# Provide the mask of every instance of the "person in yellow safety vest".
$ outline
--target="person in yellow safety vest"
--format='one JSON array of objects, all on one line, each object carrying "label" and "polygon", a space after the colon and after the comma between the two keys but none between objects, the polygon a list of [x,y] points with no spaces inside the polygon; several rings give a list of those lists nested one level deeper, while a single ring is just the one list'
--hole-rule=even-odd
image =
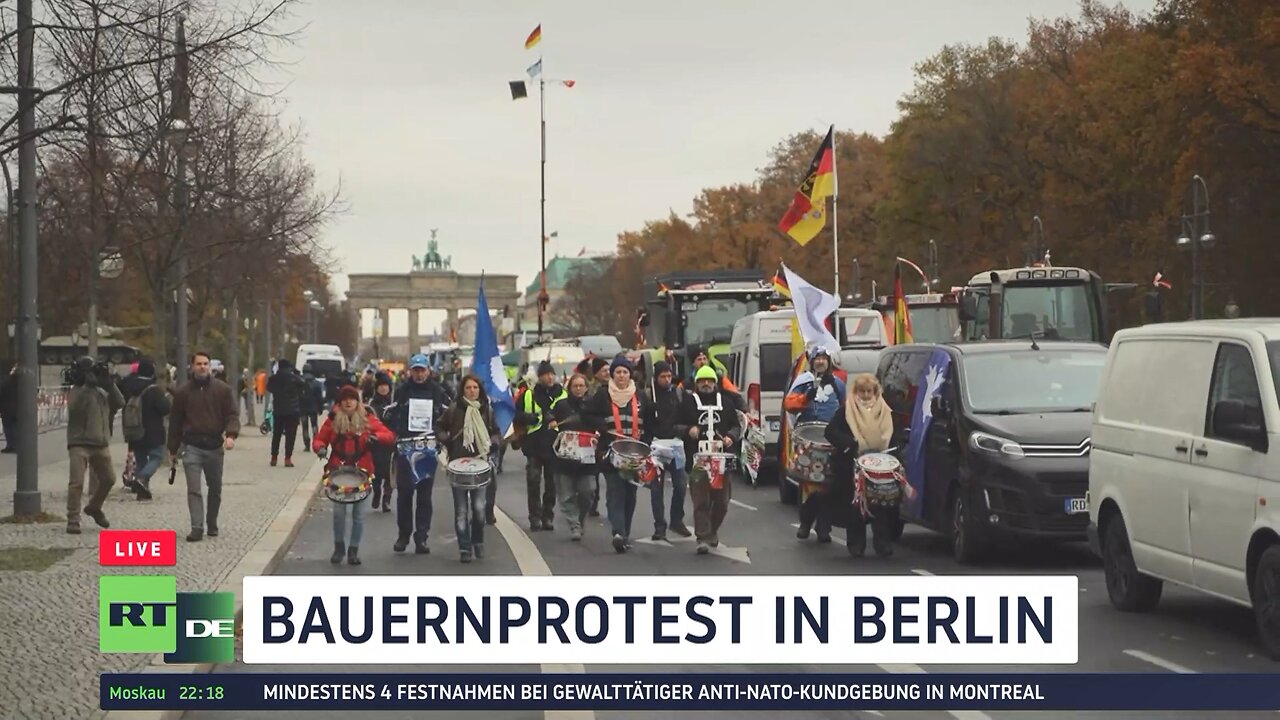
[{"label": "person in yellow safety vest", "polygon": [[556,495],[554,469],[555,457],[553,448],[555,421],[551,420],[553,407],[568,395],[557,380],[555,369],[549,361],[542,361],[537,368],[538,383],[522,393],[515,422],[525,427],[522,450],[526,458],[526,480],[530,531],[552,530]]}]

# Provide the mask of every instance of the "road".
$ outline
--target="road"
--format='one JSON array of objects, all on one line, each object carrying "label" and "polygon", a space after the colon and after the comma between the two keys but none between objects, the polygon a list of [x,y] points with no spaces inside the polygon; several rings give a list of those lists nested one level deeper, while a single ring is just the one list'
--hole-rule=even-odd
[{"label": "road", "polygon": [[[394,513],[369,516],[362,549],[363,565],[357,568],[329,564],[332,543],[329,502],[320,498],[276,574],[291,575],[418,574],[556,574],[712,575],[1027,574],[1074,574],[1079,578],[1081,639],[1078,665],[1070,667],[954,666],[771,666],[765,665],[701,666],[681,665],[677,656],[669,666],[587,666],[593,672],[826,672],[911,673],[1064,671],[1083,672],[1277,672],[1278,666],[1258,653],[1250,611],[1195,593],[1168,586],[1158,611],[1145,616],[1115,612],[1107,598],[1101,565],[1084,544],[1002,549],[984,567],[968,568],[954,564],[945,539],[917,527],[908,527],[891,558],[850,558],[839,530],[830,546],[795,538],[796,509],[779,504],[775,487],[739,487],[721,535],[722,547],[716,555],[696,556],[692,541],[651,542],[652,516],[643,489],[635,516],[636,550],[622,557],[614,553],[601,518],[590,518],[584,542],[572,543],[563,527],[554,532],[527,533],[522,457],[509,453],[506,471],[499,481],[498,505],[520,528],[503,522],[505,534],[486,538],[487,559],[467,565],[459,563],[452,527],[450,491],[441,474],[435,487],[431,556],[397,555],[390,550],[396,535]],[[854,717],[1012,719],[1027,714],[1010,712],[863,712],[771,713],[774,718]],[[257,672],[422,672],[457,671],[455,666],[248,666],[237,664],[218,671]],[[741,713],[595,712],[594,718],[730,718]],[[189,712],[186,718],[269,718],[271,713],[236,712]],[[496,664],[475,671],[538,672],[539,667]],[[448,713],[378,713],[379,718],[449,717]],[[541,711],[484,714],[494,718],[543,718]],[[1118,717],[1102,713],[1037,713],[1037,717]],[[1141,713],[1142,718],[1191,718],[1203,713]],[[1276,717],[1274,713],[1214,713],[1215,718]],[[307,713],[317,718],[346,718],[350,712]]]}]

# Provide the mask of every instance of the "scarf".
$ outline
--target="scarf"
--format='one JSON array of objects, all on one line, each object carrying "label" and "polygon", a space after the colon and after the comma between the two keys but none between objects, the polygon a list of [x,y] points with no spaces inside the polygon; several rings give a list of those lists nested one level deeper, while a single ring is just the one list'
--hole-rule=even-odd
[{"label": "scarf", "polygon": [[890,409],[882,397],[877,396],[870,408],[862,406],[855,397],[848,398],[845,407],[845,417],[858,444],[859,452],[884,452],[888,447],[892,437],[893,427]]},{"label": "scarf", "polygon": [[489,432],[481,411],[481,405],[479,401],[462,398],[465,405],[462,433],[463,447],[480,455],[487,455],[491,442]]},{"label": "scarf", "polygon": [[625,390],[617,385],[615,380],[610,379],[607,386],[610,397],[613,404],[621,408],[627,406],[635,396],[636,392],[636,384],[633,380]]}]

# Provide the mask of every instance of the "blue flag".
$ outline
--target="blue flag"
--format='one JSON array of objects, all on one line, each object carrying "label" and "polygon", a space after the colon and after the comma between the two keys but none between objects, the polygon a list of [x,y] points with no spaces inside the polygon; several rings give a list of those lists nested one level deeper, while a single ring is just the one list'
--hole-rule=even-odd
[{"label": "blue flag", "polygon": [[484,291],[482,278],[477,303],[477,317],[474,352],[471,372],[482,380],[493,410],[495,419],[501,433],[505,436],[513,423],[515,415],[515,406],[509,387],[507,375],[499,352],[497,340],[490,317],[489,308]]},{"label": "blue flag", "polygon": [[906,471],[908,482],[915,491],[915,499],[908,501],[911,513],[917,517],[922,517],[926,475],[926,452],[928,431],[932,420],[932,400],[941,394],[951,362],[950,354],[941,349],[935,349],[930,355],[922,374],[917,380],[916,396],[910,426],[911,430],[905,455]]}]

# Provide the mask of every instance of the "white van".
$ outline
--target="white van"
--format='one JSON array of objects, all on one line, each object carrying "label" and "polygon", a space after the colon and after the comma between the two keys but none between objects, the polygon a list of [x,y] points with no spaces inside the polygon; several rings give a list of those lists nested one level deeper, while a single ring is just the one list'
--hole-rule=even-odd
[{"label": "white van", "polygon": [[1263,646],[1272,657],[1280,660],[1280,405],[1276,404],[1280,374],[1280,318],[1158,324],[1121,331],[1113,338],[1094,410],[1089,484],[1090,542],[1103,559],[1109,596],[1114,607],[1127,611],[1150,611],[1158,604],[1163,581],[1174,582],[1254,609]]},{"label": "white van", "polygon": [[336,345],[316,344],[301,344],[297,349],[295,366],[300,372],[306,364],[310,364],[316,377],[335,377],[346,369],[347,363],[340,347]]},{"label": "white van", "polygon": [[[748,411],[760,417],[766,434],[766,448],[760,472],[761,479],[776,478],[779,453],[778,443],[783,417],[783,399],[788,389],[794,359],[791,354],[792,324],[795,320],[794,309],[785,309],[758,312],[740,319],[735,324],[731,335],[728,366],[730,377],[746,399]],[[837,314],[841,325],[838,337],[843,347],[835,364],[851,375],[861,372],[875,372],[885,341],[884,325],[880,314],[873,310],[861,308],[841,308]]]}]

